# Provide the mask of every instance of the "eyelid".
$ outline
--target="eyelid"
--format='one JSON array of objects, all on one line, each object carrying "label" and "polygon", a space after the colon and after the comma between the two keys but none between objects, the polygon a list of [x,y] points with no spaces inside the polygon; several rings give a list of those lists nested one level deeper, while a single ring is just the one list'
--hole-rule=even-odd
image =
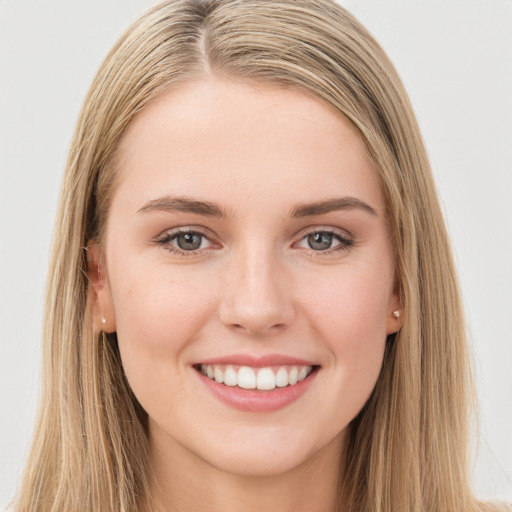
[{"label": "eyelid", "polygon": [[201,227],[190,225],[192,226],[185,225],[187,226],[180,226],[173,228],[168,228],[164,230],[153,239],[156,241],[163,238],[170,236],[174,236],[181,233],[197,233],[202,235],[209,239],[212,238],[208,231]]},{"label": "eyelid", "polygon": [[[219,247],[219,243],[215,242],[214,238],[208,231],[201,227],[195,226],[180,226],[176,228],[167,229],[158,235],[153,239],[153,243],[162,247],[173,254],[181,257],[194,256],[203,253],[211,248],[216,246]],[[198,234],[205,238],[209,242],[210,246],[206,248],[202,248],[188,251],[171,244],[171,241],[175,239],[178,235],[184,233],[193,233]]]},{"label": "eyelid", "polygon": [[335,235],[347,241],[353,241],[354,239],[352,235],[346,230],[338,228],[331,226],[316,225],[304,228],[294,237],[301,240],[305,237],[311,234],[320,233],[327,233]]},{"label": "eyelid", "polygon": [[331,248],[324,250],[316,250],[309,248],[301,247],[307,254],[316,257],[326,257],[331,256],[336,253],[350,250],[355,244],[353,236],[345,230],[329,226],[310,226],[312,227],[305,228],[297,235],[296,240],[292,245],[292,247],[297,247],[297,244],[301,243],[305,238],[312,234],[321,233],[327,233],[339,240],[339,244]]},{"label": "eyelid", "polygon": [[[167,229],[153,239],[153,243],[161,246],[170,252],[178,256],[193,256],[203,254],[212,248],[220,248],[221,244],[215,241],[215,237],[207,230],[198,226],[179,226],[179,227]],[[345,230],[331,226],[320,226],[316,225],[304,228],[294,237],[295,242],[291,244],[291,248],[298,248],[298,244],[304,240],[307,236],[317,233],[326,233],[337,239],[340,243],[334,247],[324,250],[317,250],[299,247],[308,254],[315,256],[327,256],[337,252],[349,250],[354,246],[355,242],[352,235]],[[200,235],[206,239],[209,243],[209,247],[187,251],[169,243],[176,238],[180,233],[195,233]]]}]

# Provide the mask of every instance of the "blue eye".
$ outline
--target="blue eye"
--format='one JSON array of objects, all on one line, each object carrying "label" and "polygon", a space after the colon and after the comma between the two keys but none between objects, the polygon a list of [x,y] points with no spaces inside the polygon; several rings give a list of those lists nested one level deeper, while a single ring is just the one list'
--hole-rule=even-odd
[{"label": "blue eye", "polygon": [[211,243],[207,237],[201,232],[190,230],[178,230],[180,231],[171,232],[164,235],[161,239],[157,240],[158,244],[163,246],[171,252],[179,254],[189,253],[193,254],[196,252],[209,247]]},{"label": "blue eye", "polygon": [[347,249],[353,245],[353,241],[339,233],[325,230],[320,231],[316,231],[306,234],[297,245],[306,249],[310,249],[316,252],[329,252],[333,250],[340,250]]},{"label": "blue eye", "polygon": [[188,232],[184,233],[180,233],[174,236],[174,240],[179,248],[186,251],[192,251],[200,249],[202,244],[203,239],[203,235],[193,232]]},{"label": "blue eye", "polygon": [[320,233],[312,233],[307,236],[307,242],[310,248],[315,250],[322,251],[330,249],[332,246],[334,238],[331,233],[322,232]]}]

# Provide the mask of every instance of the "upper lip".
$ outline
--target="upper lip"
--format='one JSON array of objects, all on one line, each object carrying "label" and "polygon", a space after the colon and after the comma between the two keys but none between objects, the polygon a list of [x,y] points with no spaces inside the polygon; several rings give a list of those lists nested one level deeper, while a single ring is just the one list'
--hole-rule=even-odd
[{"label": "upper lip", "polygon": [[210,365],[221,364],[226,365],[230,364],[240,366],[247,366],[257,368],[283,365],[311,366],[315,366],[316,364],[310,361],[286,355],[278,354],[269,354],[261,356],[253,356],[245,354],[232,354],[230,355],[220,356],[199,361],[194,364],[201,364]]}]

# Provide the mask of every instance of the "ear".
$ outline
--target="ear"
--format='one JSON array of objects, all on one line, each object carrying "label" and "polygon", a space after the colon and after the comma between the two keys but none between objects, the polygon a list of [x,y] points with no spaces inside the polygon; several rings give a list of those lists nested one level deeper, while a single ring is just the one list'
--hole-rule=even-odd
[{"label": "ear", "polygon": [[105,263],[102,255],[100,246],[96,240],[89,240],[87,247],[87,275],[89,280],[88,291],[88,303],[90,304],[93,321],[93,327],[95,332],[104,332],[108,333],[116,331],[116,326],[115,313]]},{"label": "ear", "polygon": [[404,311],[399,295],[398,287],[396,285],[395,289],[390,298],[386,320],[386,334],[389,335],[395,333],[400,330],[403,325],[404,319]]}]

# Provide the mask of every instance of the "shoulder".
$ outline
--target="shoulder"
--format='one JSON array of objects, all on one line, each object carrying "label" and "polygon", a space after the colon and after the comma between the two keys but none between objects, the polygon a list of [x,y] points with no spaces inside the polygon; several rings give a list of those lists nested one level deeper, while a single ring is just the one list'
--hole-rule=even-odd
[{"label": "shoulder", "polygon": [[484,510],[484,512],[512,512],[512,505],[511,503],[499,502],[491,502]]},{"label": "shoulder", "polygon": [[474,508],[470,509],[473,511],[484,512],[512,512],[512,503],[507,503],[502,501],[498,501],[492,500],[494,501],[480,501],[476,503],[476,509]]}]

